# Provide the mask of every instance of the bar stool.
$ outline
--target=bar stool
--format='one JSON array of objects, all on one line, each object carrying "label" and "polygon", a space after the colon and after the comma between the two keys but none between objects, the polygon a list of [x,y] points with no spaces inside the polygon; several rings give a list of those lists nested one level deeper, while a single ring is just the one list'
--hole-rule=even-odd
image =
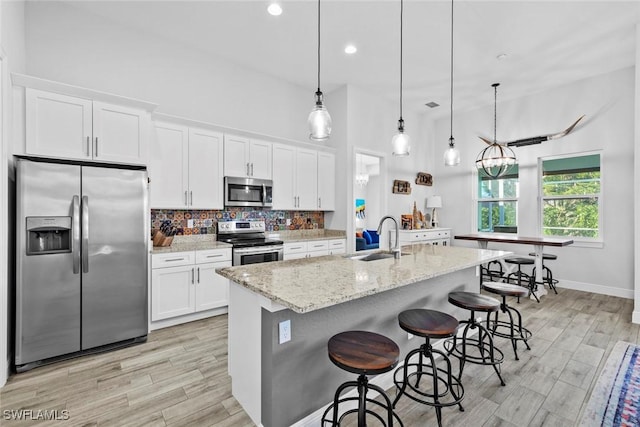
[{"label": "bar stool", "polygon": [[[402,427],[402,422],[394,411],[390,400],[383,389],[373,384],[369,384],[367,376],[378,375],[392,370],[397,364],[399,360],[399,347],[394,341],[380,334],[364,331],[347,331],[335,335],[328,340],[328,354],[331,361],[339,368],[358,375],[357,381],[348,381],[339,386],[334,396],[334,401],[325,411],[322,418],[322,427],[327,423],[333,426],[339,426],[346,415],[357,412],[358,427],[365,427],[367,414],[376,418],[386,427],[392,427],[394,417]],[[338,417],[339,404],[349,401],[358,401],[358,407],[346,411]],[[367,402],[387,410],[387,422],[378,414],[367,407]],[[358,397],[350,397],[340,398],[340,394],[349,387],[356,387],[358,391]],[[366,396],[370,389],[379,393],[383,398],[385,402],[380,402]],[[332,418],[327,420],[327,415],[332,409]]]},{"label": "bar stool", "polygon": [[[546,253],[542,253],[543,263],[543,282],[546,282],[549,286],[554,292],[556,294],[558,293],[555,285],[558,281],[553,278],[552,272],[544,263],[545,260],[556,260],[558,255]],[[532,274],[533,277],[536,277],[536,268],[534,267]],[[535,252],[531,252],[533,253],[529,253],[530,256],[536,256]]]},{"label": "bar stool", "polygon": [[[488,262],[486,265],[480,265],[480,286],[485,281],[495,281],[500,280],[504,278],[504,272],[502,264],[497,260]],[[491,268],[495,266],[497,267],[497,269]]]},{"label": "bar stool", "polygon": [[[535,276],[530,276],[523,272],[522,273],[521,267],[524,265],[535,265],[535,260],[530,258],[522,257],[512,257],[508,258],[504,258],[504,262],[510,264],[516,264],[518,267],[518,271],[511,273],[507,276],[507,281],[510,282],[513,275],[517,280],[517,285],[522,286],[522,279],[526,280],[526,284],[525,286],[529,287],[530,291],[534,296],[537,302],[540,302],[535,292],[536,289]],[[519,297],[518,300],[519,303]]]},{"label": "bar stool", "polygon": [[[506,296],[521,297],[528,297],[529,290],[520,286],[505,283],[495,282],[484,282],[482,288],[488,292],[502,296],[502,302],[500,305],[500,311],[509,315],[509,322],[498,320],[498,311],[496,311],[494,320],[489,320],[489,327],[494,337],[496,336],[510,339],[513,347],[515,359],[519,360],[517,352],[517,341],[522,340],[529,351],[531,349],[528,342],[532,335],[530,331],[522,326],[522,317],[520,312],[516,309],[506,304]],[[514,322],[514,312],[517,316],[517,326]]]},{"label": "bar stool", "polygon": [[[404,365],[398,368],[394,374],[394,383],[399,390],[393,403],[394,408],[401,396],[405,395],[414,401],[435,407],[437,416],[438,426],[442,426],[441,413],[442,407],[458,405],[461,412],[465,410],[461,404],[464,394],[464,389],[459,379],[453,376],[451,363],[445,352],[433,348],[430,342],[430,338],[438,339],[451,337],[455,335],[459,324],[458,320],[454,317],[442,312],[424,309],[412,309],[401,312],[398,317],[400,327],[408,333],[425,338],[425,343],[407,354]],[[431,384],[419,389],[420,382],[423,375],[432,378]],[[438,367],[434,356],[439,354],[444,362],[445,367]],[[416,354],[420,355],[417,363],[411,363],[410,359]],[[409,381],[416,377],[415,386]],[[409,373],[409,368],[416,368],[413,372]]]},{"label": "bar stool", "polygon": [[[504,358],[502,351],[495,347],[492,336],[488,329],[490,314],[499,310],[500,302],[494,298],[475,293],[465,292],[450,292],[447,300],[452,304],[463,309],[470,310],[471,314],[469,320],[460,321],[460,324],[465,324],[461,339],[461,346],[458,342],[458,338],[454,335],[452,339],[445,341],[445,349],[449,355],[459,358],[460,366],[458,378],[460,380],[466,362],[493,367],[500,380],[502,386],[506,385],[499,371]],[[478,322],[475,315],[476,311],[487,313],[487,327]],[[468,337],[469,331],[478,328],[478,338]],[[469,350],[474,351],[470,355]]]}]

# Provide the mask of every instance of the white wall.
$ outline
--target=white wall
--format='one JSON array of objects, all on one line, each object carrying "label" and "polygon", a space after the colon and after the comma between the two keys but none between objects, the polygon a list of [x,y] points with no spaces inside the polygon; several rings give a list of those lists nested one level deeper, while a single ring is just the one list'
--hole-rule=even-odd
[{"label": "white wall", "polygon": [[[634,251],[635,295],[634,310],[632,320],[635,323],[640,323],[640,150],[635,149],[634,152],[634,208],[635,215],[634,228],[635,253]],[[634,111],[635,123],[639,123],[638,116],[640,113],[640,67],[635,67],[635,107]],[[640,64],[640,25],[636,25],[636,64]],[[640,126],[635,125],[635,142],[640,141]]]},{"label": "white wall", "polygon": [[[308,89],[292,85],[277,79],[230,63],[177,43],[145,35],[99,17],[85,13],[75,7],[56,2],[29,2],[26,9],[27,23],[27,73],[34,76],[153,102],[159,104],[158,112],[169,114],[259,133],[308,142],[307,117],[313,106],[315,87],[311,81]],[[332,100],[328,96],[327,104],[330,108]]]},{"label": "white wall", "polygon": [[0,2],[0,91],[2,104],[0,110],[1,123],[0,128],[1,147],[0,154],[0,280],[0,387],[6,383],[10,361],[10,355],[8,350],[9,326],[11,313],[9,293],[10,273],[14,268],[8,264],[11,259],[8,255],[11,241],[9,231],[14,229],[9,212],[11,208],[9,203],[11,183],[13,179],[13,171],[10,166],[8,157],[11,134],[9,124],[12,120],[12,115],[10,99],[9,73],[13,71],[18,72],[25,72],[25,39],[24,16],[24,2],[19,1]]},{"label": "white wall", "polygon": [[[603,205],[603,247],[597,248],[575,245],[562,248],[545,248],[545,252],[556,253],[559,258],[550,265],[556,278],[562,280],[564,285],[585,290],[633,298],[634,284],[634,243],[633,239],[634,219],[633,205],[635,69],[628,68],[619,71],[577,82],[531,96],[498,104],[497,140],[509,140],[559,131],[565,128],[582,114],[586,114],[586,122],[565,138],[533,146],[514,148],[520,166],[519,235],[531,236],[538,234],[538,191],[537,158],[545,156],[574,153],[602,149]],[[472,202],[473,187],[471,174],[477,154],[484,146],[477,135],[493,137],[493,104],[477,110],[455,114],[454,135],[462,155],[461,165],[456,168],[445,168],[440,160],[436,164],[435,190],[444,196],[440,219],[442,226],[451,226],[454,234],[476,232],[472,228],[472,219],[475,214],[475,206]],[[449,117],[436,123],[437,141],[446,141],[449,134]],[[490,244],[491,247],[527,254],[534,248],[528,246]],[[488,86],[486,96],[491,100],[493,89]],[[507,92],[509,87],[499,87],[498,100],[502,91]],[[437,155],[442,156],[444,145],[437,150]],[[454,241],[455,245],[466,245],[460,241]]]}]

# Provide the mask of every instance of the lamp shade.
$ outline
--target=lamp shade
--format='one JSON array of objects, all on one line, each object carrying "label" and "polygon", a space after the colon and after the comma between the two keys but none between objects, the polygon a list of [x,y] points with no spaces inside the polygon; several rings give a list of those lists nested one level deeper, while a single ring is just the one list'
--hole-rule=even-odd
[{"label": "lamp shade", "polygon": [[431,196],[427,197],[426,206],[428,208],[442,208],[442,200],[441,196]]}]

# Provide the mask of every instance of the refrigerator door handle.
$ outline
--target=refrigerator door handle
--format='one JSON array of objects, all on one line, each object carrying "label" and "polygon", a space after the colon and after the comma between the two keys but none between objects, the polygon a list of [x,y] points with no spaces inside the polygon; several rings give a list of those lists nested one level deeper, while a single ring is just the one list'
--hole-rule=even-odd
[{"label": "refrigerator door handle", "polygon": [[73,272],[75,274],[79,274],[80,270],[81,255],[80,228],[80,200],[78,195],[73,195],[72,220],[72,238]]},{"label": "refrigerator door handle", "polygon": [[82,270],[84,274],[89,272],[89,231],[89,207],[88,196],[83,196],[82,199],[82,265]]}]

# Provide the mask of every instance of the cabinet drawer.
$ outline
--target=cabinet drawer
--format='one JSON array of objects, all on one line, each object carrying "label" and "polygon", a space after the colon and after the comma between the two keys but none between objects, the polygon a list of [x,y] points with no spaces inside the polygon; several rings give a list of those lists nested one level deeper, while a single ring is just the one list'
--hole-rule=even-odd
[{"label": "cabinet drawer", "polygon": [[152,268],[162,268],[179,266],[190,265],[194,264],[195,260],[195,251],[190,251],[188,252],[181,252],[158,254],[152,254]]},{"label": "cabinet drawer", "polygon": [[200,250],[196,251],[196,264],[206,263],[226,261],[230,261],[232,258],[232,253],[231,249],[217,249],[213,250]]},{"label": "cabinet drawer", "polygon": [[329,247],[328,243],[330,243],[326,240],[321,240],[319,241],[313,241],[307,242],[307,249],[309,252],[314,251],[326,251]]},{"label": "cabinet drawer", "polygon": [[328,241],[329,249],[332,250],[345,249],[346,247],[346,240],[344,239],[334,239]]},{"label": "cabinet drawer", "polygon": [[293,243],[288,243],[284,244],[284,254],[289,254],[306,253],[307,251],[307,242],[297,242]]}]

